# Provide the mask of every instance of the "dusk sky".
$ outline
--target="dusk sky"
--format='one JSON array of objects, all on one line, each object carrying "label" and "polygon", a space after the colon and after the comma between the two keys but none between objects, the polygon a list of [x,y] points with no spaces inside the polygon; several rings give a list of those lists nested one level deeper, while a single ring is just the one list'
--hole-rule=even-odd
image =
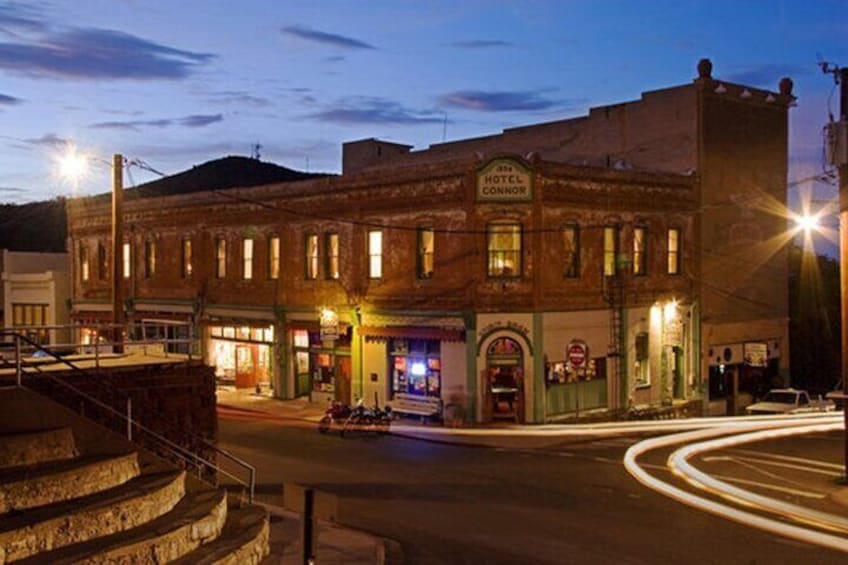
[{"label": "dusk sky", "polygon": [[[773,1],[492,1],[342,1],[336,2],[78,0],[0,3],[0,202],[25,202],[110,191],[109,167],[97,165],[76,189],[57,175],[56,158],[72,143],[82,151],[106,159],[113,153],[140,160],[169,175],[226,155],[249,156],[257,143],[262,159],[301,171],[340,172],[342,142],[371,137],[410,144],[419,149],[438,142],[495,133],[504,128],[583,115],[595,106],[637,99],[643,91],[688,83],[695,78],[698,59],[711,58],[714,78],[775,90],[781,77],[792,77],[799,105],[790,112],[791,193],[813,186],[801,181],[822,173],[822,128],[839,106],[838,88],[816,63],[820,59],[848,66],[848,4],[845,0]],[[124,177],[127,187],[157,178],[136,166]],[[818,184],[815,198],[833,198],[836,186]]]}]

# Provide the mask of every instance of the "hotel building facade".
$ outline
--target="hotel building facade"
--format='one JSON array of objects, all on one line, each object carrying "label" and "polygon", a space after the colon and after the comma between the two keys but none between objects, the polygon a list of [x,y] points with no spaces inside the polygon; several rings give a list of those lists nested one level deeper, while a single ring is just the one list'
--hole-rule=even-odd
[{"label": "hotel building facade", "polygon": [[[492,136],[435,145],[423,151],[373,138],[344,144],[342,175],[253,187],[127,199],[123,204],[122,287],[128,323],[166,319],[188,322],[207,361],[239,387],[267,382],[280,398],[308,396],[314,401],[364,399],[436,412],[447,419],[481,422],[502,418],[527,423],[543,423],[592,411],[614,415],[636,406],[668,406],[685,403],[707,410],[713,388],[724,391],[785,377],[788,364],[786,221],[774,211],[786,203],[787,111],[794,101],[788,80],[775,93],[714,80],[709,63],[703,60],[693,83],[643,94],[641,100],[593,109],[584,117],[512,129]],[[93,197],[68,201],[69,247],[74,259],[72,317],[91,326],[112,318],[111,216],[108,199]]]}]

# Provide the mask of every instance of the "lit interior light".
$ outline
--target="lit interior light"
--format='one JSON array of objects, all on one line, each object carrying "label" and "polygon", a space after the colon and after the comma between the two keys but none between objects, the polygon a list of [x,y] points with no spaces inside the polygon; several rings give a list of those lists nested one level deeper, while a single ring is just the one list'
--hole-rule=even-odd
[{"label": "lit interior light", "polygon": [[424,362],[413,362],[410,367],[410,373],[415,376],[424,376],[426,373],[426,368]]}]

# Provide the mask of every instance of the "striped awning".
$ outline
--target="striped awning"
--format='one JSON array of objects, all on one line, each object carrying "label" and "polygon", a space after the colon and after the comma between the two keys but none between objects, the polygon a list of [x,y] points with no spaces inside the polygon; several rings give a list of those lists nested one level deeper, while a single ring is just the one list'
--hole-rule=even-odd
[{"label": "striped awning", "polygon": [[374,339],[402,338],[409,339],[430,339],[444,341],[465,341],[465,329],[444,328],[420,326],[415,327],[405,326],[362,326],[358,329],[363,337]]}]

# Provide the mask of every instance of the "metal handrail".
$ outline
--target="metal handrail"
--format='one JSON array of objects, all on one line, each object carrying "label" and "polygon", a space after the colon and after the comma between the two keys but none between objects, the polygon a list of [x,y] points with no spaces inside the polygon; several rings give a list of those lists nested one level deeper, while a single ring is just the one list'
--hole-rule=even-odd
[{"label": "metal handrail", "polygon": [[95,398],[57,376],[44,371],[37,365],[22,366],[21,341],[28,343],[33,349],[43,351],[72,369],[88,376],[92,375],[72,362],[57,355],[26,336],[8,331],[0,331],[0,336],[14,336],[17,355],[16,362],[16,372],[17,386],[23,388],[22,377],[23,373],[34,374],[24,369],[33,369],[34,372],[47,377],[77,394],[81,397],[126,422],[127,426],[127,438],[130,442],[137,443],[132,436],[133,427],[145,433],[182,461],[187,467],[191,465],[197,469],[196,475],[203,481],[203,468],[211,469],[228,477],[249,490],[249,502],[253,503],[255,492],[256,467],[200,437],[195,438],[205,447],[210,449],[244,469],[248,472],[249,478],[247,482],[227,470],[163,436],[157,432],[132,419],[132,410],[131,397],[122,391],[95,377],[99,384],[117,393],[125,395],[127,400],[127,414],[125,415],[111,406]]}]

